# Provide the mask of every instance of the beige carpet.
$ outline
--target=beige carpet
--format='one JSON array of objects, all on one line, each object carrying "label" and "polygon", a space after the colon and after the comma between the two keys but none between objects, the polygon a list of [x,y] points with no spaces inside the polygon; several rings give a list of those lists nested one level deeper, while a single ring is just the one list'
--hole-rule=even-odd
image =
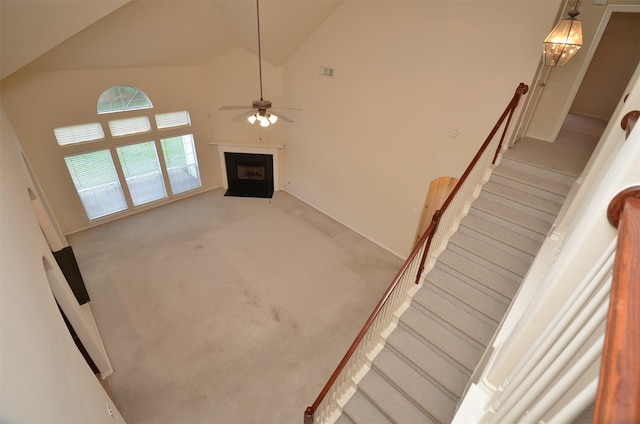
[{"label": "beige carpet", "polygon": [[580,175],[591,156],[607,124],[606,121],[578,115],[568,114],[555,142],[551,143],[526,137],[518,141],[509,151],[510,157],[526,162],[532,163],[576,177]]},{"label": "beige carpet", "polygon": [[273,199],[224,197],[221,188],[77,234],[69,236],[90,294],[92,307],[115,372],[109,379],[116,404],[128,423],[302,423],[304,408],[313,401],[403,261],[284,192],[277,192]]}]

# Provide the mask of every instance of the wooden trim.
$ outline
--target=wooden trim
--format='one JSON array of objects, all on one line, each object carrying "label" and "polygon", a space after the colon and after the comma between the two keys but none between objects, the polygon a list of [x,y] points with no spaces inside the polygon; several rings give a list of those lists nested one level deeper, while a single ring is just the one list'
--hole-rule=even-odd
[{"label": "wooden trim", "polygon": [[458,179],[453,177],[446,176],[442,176],[431,181],[428,192],[422,212],[415,240],[417,245],[423,236],[432,220],[435,212],[440,209],[442,205],[457,183]]},{"label": "wooden trim", "polygon": [[640,250],[640,185],[622,191],[612,201],[608,209],[609,220],[618,228],[618,238],[606,332],[603,353],[599,384],[594,413],[594,423],[640,423],[640,325]]},{"label": "wooden trim", "polygon": [[621,121],[621,126],[624,131],[625,129],[626,138],[628,138],[635,125],[640,117],[640,111],[636,110],[631,111],[624,115]]},{"label": "wooden trim", "polygon": [[608,207],[607,212],[607,217],[611,225],[618,229],[619,223],[622,213],[622,212],[627,200],[631,198],[640,198],[640,186],[632,186],[634,187],[629,187],[621,191],[613,198]]}]

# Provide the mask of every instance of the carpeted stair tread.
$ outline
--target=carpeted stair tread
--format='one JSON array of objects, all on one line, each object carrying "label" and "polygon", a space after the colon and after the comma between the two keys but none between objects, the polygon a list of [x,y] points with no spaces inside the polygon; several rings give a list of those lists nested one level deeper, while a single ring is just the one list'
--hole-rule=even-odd
[{"label": "carpeted stair tread", "polygon": [[[498,193],[487,191],[483,191],[479,196],[510,210],[518,211],[545,222],[549,224],[552,224],[557,214],[546,212],[548,211],[541,210],[541,205],[536,206],[536,202],[531,199],[533,203],[523,203],[524,199],[520,199],[517,197],[510,197],[505,193]],[[495,184],[494,187],[499,187],[499,184]],[[531,196],[532,198],[536,198],[536,196]],[[513,190],[517,192],[519,190]],[[537,198],[543,200],[545,199]]]},{"label": "carpeted stair tread", "polygon": [[498,322],[502,319],[502,315],[507,308],[509,303],[509,298],[497,296],[495,292],[491,292],[486,287],[446,266],[439,263],[435,268],[430,271],[426,277],[429,282],[444,291],[481,313]]},{"label": "carpeted stair tread", "polygon": [[571,188],[571,184],[566,184],[548,179],[546,176],[541,176],[532,174],[516,169],[504,166],[497,166],[493,171],[493,173],[501,177],[516,181],[532,188],[539,189],[565,197]]},{"label": "carpeted stair tread", "polygon": [[483,243],[499,252],[504,252],[527,263],[531,263],[533,259],[534,255],[528,253],[513,246],[509,243],[506,243],[490,235],[477,231],[473,228],[466,225],[460,225],[458,232],[467,237],[470,237]]},{"label": "carpeted stair tread", "polygon": [[421,307],[428,310],[435,315],[462,332],[468,337],[473,339],[485,348],[490,340],[496,328],[495,324],[491,324],[491,320],[486,320],[481,314],[471,309],[464,308],[449,295],[430,285],[424,285],[414,297],[413,301]]},{"label": "carpeted stair tread", "polygon": [[473,202],[472,207],[497,217],[531,230],[545,237],[550,227],[549,223],[522,212],[510,209],[489,200],[481,196]]},{"label": "carpeted stair tread", "polygon": [[429,296],[433,293],[437,296],[446,299],[446,302],[450,303],[474,316],[474,319],[478,320],[491,327],[496,328],[498,323],[481,311],[479,311],[470,305],[462,301],[453,295],[428,281],[425,281],[425,283],[414,295],[412,299],[417,302],[423,304],[423,298]]},{"label": "carpeted stair tread", "polygon": [[[535,231],[523,226],[518,222],[513,222],[497,216],[493,215],[489,209],[488,211],[481,209],[482,205],[475,206],[477,205],[479,199],[475,199],[477,200],[472,204],[468,214],[465,219],[470,216],[474,216],[499,226],[518,235],[537,241],[541,245],[547,234]],[[464,219],[460,224],[464,226]]]},{"label": "carpeted stair tread", "polygon": [[362,380],[359,385],[362,391],[380,410],[384,411],[385,415],[394,423],[435,423],[437,422],[427,415],[415,404],[408,399],[390,383],[373,367]]},{"label": "carpeted stair tread", "polygon": [[425,340],[417,337],[405,328],[399,325],[388,338],[386,347],[378,356],[385,350],[392,349],[396,355],[402,356],[405,360],[410,362],[416,366],[425,376],[435,383],[439,385],[452,396],[459,397],[463,390],[470,375],[469,371],[454,361]]},{"label": "carpeted stair tread", "polygon": [[489,180],[530,194],[544,199],[559,203],[561,203],[566,196],[565,190],[560,183],[552,183],[559,186],[556,191],[551,191],[546,188],[548,187],[541,187],[535,184],[528,184],[526,180],[526,174],[522,175],[516,171],[509,170],[506,168],[498,166],[494,170]]},{"label": "carpeted stair tread", "polygon": [[343,408],[343,415],[347,415],[350,420],[355,424],[391,424],[393,423],[358,389]]},{"label": "carpeted stair tread", "polygon": [[510,253],[498,249],[483,241],[470,236],[462,232],[458,232],[450,238],[448,248],[457,253],[505,277],[518,281],[520,277],[524,277],[529,267],[531,261],[516,256]]},{"label": "carpeted stair tread", "polygon": [[500,166],[519,170],[528,174],[535,175],[567,185],[572,185],[576,180],[575,176],[562,172],[556,169],[551,169],[543,167],[517,159],[510,157],[510,151],[506,151],[500,162]]},{"label": "carpeted stair tread", "polygon": [[[457,253],[453,249],[449,249],[441,254],[437,263],[436,267],[452,276],[461,280],[475,289],[505,305],[509,304],[519,285],[522,279],[514,274],[504,275],[496,272],[492,269],[484,267],[483,265]],[[460,299],[466,303],[472,305],[472,299],[468,297]]]},{"label": "carpeted stair tread", "polygon": [[344,413],[339,416],[339,417],[335,422],[335,424],[356,424]]},{"label": "carpeted stair tread", "polygon": [[461,223],[459,229],[461,231],[465,231],[466,228],[502,243],[503,243],[532,256],[536,255],[540,247],[541,243],[537,240],[528,237],[514,232],[505,227],[484,219],[474,214],[468,214]]},{"label": "carpeted stair tread", "polygon": [[405,325],[416,334],[425,339],[469,371],[473,370],[482,353],[482,346],[474,340],[469,338],[457,329],[447,324],[443,321],[429,314],[421,312],[416,308],[408,308],[400,318],[400,325]]},{"label": "carpeted stair tread", "polygon": [[401,392],[413,402],[417,404],[422,410],[439,422],[447,422],[452,418],[455,408],[457,399],[453,398],[421,373],[409,363],[390,349],[383,349],[373,362],[374,367],[393,385],[398,388]]},{"label": "carpeted stair tread", "polygon": [[[546,237],[576,177],[508,157],[508,151],[484,185],[454,234],[450,236],[445,250],[438,256],[435,266],[425,275],[422,287],[414,294],[410,305],[399,318],[398,324],[387,338],[385,346],[373,361],[372,367],[360,383],[357,393],[343,409],[349,420],[338,424],[381,423],[410,423],[451,422],[458,401],[517,290]],[[351,409],[361,409],[358,420],[350,413]]]},{"label": "carpeted stair tread", "polygon": [[450,242],[446,250],[442,253],[438,259],[440,263],[446,266],[445,271],[450,269],[467,277],[470,283],[480,289],[504,303],[508,303],[516,289],[516,286],[521,282],[522,278],[518,275],[486,260]]},{"label": "carpeted stair tread", "polygon": [[520,190],[491,181],[488,181],[483,187],[483,192],[488,193],[505,198],[523,205],[526,205],[533,209],[550,215],[555,218],[560,210],[562,204],[542,198]]}]

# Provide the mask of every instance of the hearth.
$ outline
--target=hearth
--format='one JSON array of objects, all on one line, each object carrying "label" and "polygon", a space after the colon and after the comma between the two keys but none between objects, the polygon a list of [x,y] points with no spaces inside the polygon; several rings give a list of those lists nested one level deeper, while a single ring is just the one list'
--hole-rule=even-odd
[{"label": "hearth", "polygon": [[266,154],[238,153],[225,152],[224,153],[228,184],[228,189],[224,196],[255,197],[271,198],[274,191],[273,160],[273,156]]}]

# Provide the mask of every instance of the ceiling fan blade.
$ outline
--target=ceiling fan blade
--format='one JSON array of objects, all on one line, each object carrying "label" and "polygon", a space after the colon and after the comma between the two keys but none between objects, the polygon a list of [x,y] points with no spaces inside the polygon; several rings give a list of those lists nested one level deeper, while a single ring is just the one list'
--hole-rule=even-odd
[{"label": "ceiling fan blade", "polygon": [[288,122],[290,123],[294,123],[295,121],[279,113],[274,113],[278,118]]},{"label": "ceiling fan blade", "polygon": [[270,108],[273,110],[291,110],[300,111],[303,109],[297,108],[291,108],[283,107],[279,107],[277,108]]},{"label": "ceiling fan blade", "polygon": [[222,106],[218,109],[221,110],[248,110],[253,108],[250,106]]},{"label": "ceiling fan blade", "polygon": [[231,119],[237,123],[241,123],[245,121],[250,116],[256,114],[257,111],[254,109],[250,110],[247,110]]}]

